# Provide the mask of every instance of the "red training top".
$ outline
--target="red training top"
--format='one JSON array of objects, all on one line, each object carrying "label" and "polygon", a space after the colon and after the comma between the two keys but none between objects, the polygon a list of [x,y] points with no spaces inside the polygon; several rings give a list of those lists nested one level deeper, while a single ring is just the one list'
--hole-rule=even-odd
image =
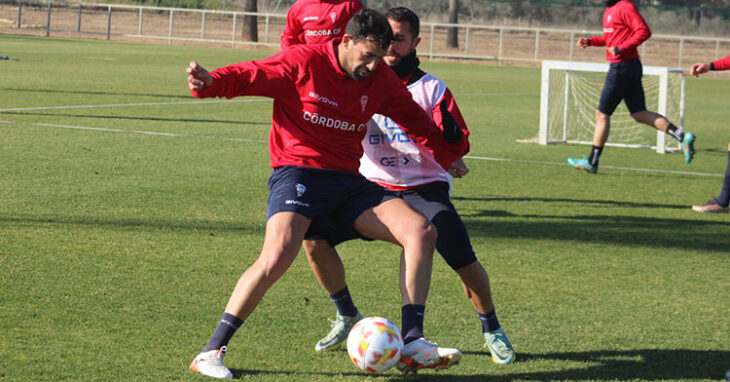
[{"label": "red training top", "polygon": [[459,145],[449,144],[429,116],[412,98],[410,93],[392,70],[384,64],[378,65],[364,81],[354,81],[339,66],[336,47],[340,39],[324,44],[294,46],[266,59],[239,63],[214,70],[211,74],[214,80],[211,86],[199,92],[191,91],[197,98],[214,97],[232,98],[249,94],[274,98],[272,124],[269,139],[269,149],[272,168],[288,165],[357,172],[363,152],[361,142],[366,133],[368,120],[376,113],[389,116],[417,141],[427,147],[442,167],[446,168],[461,155]]},{"label": "red training top", "polygon": [[347,23],[352,16],[364,7],[361,0],[297,0],[290,8],[287,14],[286,25],[280,38],[281,49],[294,45],[323,43],[335,38],[342,37]]},{"label": "red training top", "polygon": [[721,59],[717,60],[713,62],[714,70],[718,71],[725,70],[729,70],[730,68],[730,56],[728,56]]},{"label": "red training top", "polygon": [[612,63],[629,61],[639,57],[637,46],[647,40],[651,35],[651,31],[643,18],[639,13],[634,4],[629,0],[621,0],[604,11],[603,21],[604,35],[589,38],[591,46],[597,46],[618,47],[620,51],[619,55],[615,56],[611,53],[606,53],[606,59]]}]

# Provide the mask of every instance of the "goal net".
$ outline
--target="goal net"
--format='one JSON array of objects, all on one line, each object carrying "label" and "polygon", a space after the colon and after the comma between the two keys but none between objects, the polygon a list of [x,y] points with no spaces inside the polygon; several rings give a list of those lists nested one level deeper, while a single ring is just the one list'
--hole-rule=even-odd
[{"label": "goal net", "polygon": [[[561,61],[543,61],[542,65],[540,119],[538,142],[543,145],[555,143],[567,143],[592,144],[595,121],[595,115],[606,74],[609,68],[608,64]],[[682,71],[663,67],[644,66],[642,82],[645,93],[647,110],[658,112],[683,130],[684,124],[684,111],[685,81]],[[659,153],[680,149],[679,143],[662,132],[634,121],[623,101],[611,117],[610,135],[606,145],[655,149]]]}]

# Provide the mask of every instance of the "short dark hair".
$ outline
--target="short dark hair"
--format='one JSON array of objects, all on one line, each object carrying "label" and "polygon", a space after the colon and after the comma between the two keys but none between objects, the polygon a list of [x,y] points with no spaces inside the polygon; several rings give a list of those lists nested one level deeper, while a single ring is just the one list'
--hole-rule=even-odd
[{"label": "short dark hair", "polygon": [[391,20],[398,22],[407,22],[410,26],[410,31],[413,37],[418,37],[420,32],[420,21],[417,15],[411,10],[405,7],[396,7],[390,9],[385,13],[386,19]]},{"label": "short dark hair", "polygon": [[345,29],[345,34],[352,36],[354,40],[366,40],[375,43],[383,49],[387,50],[393,38],[393,33],[389,23],[383,14],[369,8],[364,8],[351,17]]}]

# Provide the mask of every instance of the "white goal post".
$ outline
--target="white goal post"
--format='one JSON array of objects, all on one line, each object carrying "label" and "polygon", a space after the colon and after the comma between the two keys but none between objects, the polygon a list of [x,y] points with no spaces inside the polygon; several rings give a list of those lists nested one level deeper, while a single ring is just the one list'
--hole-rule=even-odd
[{"label": "white goal post", "polygon": [[[609,64],[565,61],[546,61],[542,62],[540,117],[538,144],[545,145],[555,143],[568,143],[591,144],[595,125],[595,114]],[[673,123],[684,129],[684,117],[685,80],[681,70],[664,67],[644,66],[642,81],[645,93],[647,109],[665,116]],[[611,131],[607,145],[627,147],[638,147],[655,149],[657,153],[678,149],[679,145],[675,140],[667,138],[665,133],[634,121],[624,103],[622,102],[611,117]]]}]

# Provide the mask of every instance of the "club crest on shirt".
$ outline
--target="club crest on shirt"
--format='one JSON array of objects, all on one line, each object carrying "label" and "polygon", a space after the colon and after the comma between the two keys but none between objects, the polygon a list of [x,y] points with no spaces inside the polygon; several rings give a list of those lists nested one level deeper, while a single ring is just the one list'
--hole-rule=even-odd
[{"label": "club crest on shirt", "polygon": [[362,112],[366,112],[365,111],[368,101],[368,97],[367,95],[363,95],[360,100]]},{"label": "club crest on shirt", "polygon": [[330,17],[332,21],[332,23],[335,23],[336,21],[337,14],[335,12],[331,12],[333,13],[330,13]]}]

